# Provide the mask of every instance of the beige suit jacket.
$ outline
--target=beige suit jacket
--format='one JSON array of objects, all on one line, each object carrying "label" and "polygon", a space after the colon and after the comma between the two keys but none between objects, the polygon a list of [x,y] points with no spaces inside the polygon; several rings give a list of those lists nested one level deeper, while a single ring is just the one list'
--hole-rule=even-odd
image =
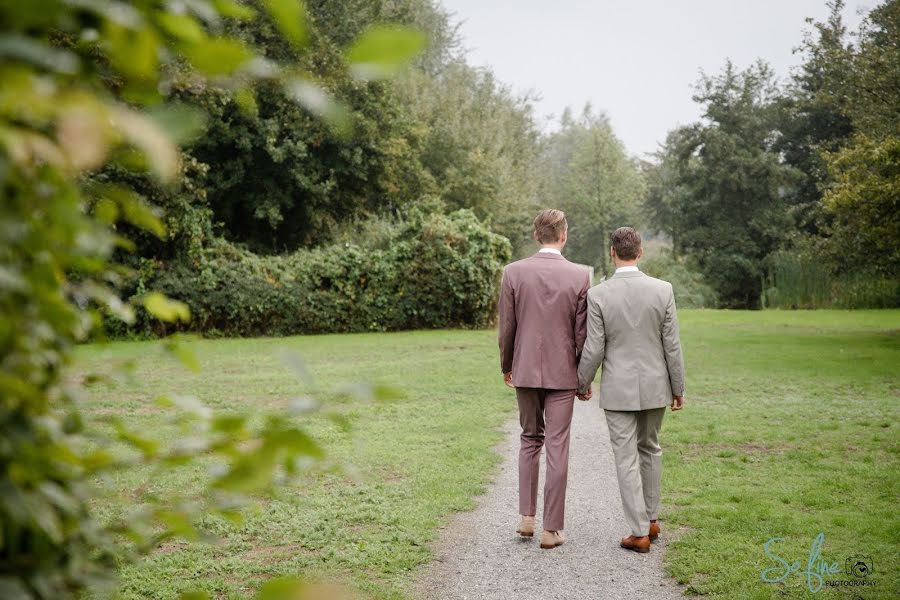
[{"label": "beige suit jacket", "polygon": [[577,365],[586,334],[586,298],[590,283],[589,271],[557,254],[540,252],[530,257],[510,264],[504,270],[499,303],[499,328],[498,337],[502,373],[512,372],[512,382],[515,387],[572,390],[577,387]]},{"label": "beige suit jacket", "polygon": [[602,363],[601,383],[599,393],[600,406],[606,410],[631,411],[654,409],[669,405],[674,395],[684,395],[684,367],[672,284],[648,276],[638,271],[617,273],[611,278],[590,289],[588,297],[587,337],[578,368],[579,392],[586,392]]}]

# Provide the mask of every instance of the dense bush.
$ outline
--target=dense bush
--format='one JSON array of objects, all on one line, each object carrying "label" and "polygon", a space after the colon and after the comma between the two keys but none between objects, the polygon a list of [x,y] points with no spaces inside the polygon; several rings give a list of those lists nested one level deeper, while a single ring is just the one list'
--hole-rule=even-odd
[{"label": "dense bush", "polygon": [[[195,258],[180,260],[159,267],[148,286],[189,304],[193,318],[187,328],[206,333],[244,336],[451,327],[482,327],[490,324],[495,310],[497,283],[503,265],[510,257],[509,241],[493,233],[467,209],[449,215],[416,213],[396,224],[385,249],[364,247],[350,242],[284,255],[260,256],[222,240],[214,241]],[[160,333],[149,320],[137,326],[144,332]]]},{"label": "dense bush", "polygon": [[701,273],[693,269],[683,260],[676,259],[668,249],[660,249],[657,253],[642,260],[640,264],[641,270],[651,276],[670,282],[673,286],[677,305],[681,308],[715,308],[717,303],[716,291],[706,283]]}]

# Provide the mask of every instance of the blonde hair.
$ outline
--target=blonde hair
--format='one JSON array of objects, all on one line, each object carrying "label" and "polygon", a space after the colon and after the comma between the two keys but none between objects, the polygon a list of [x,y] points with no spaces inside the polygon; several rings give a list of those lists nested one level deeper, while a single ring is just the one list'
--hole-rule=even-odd
[{"label": "blonde hair", "polygon": [[562,211],[554,209],[547,209],[538,214],[534,221],[534,236],[539,243],[556,243],[560,241],[563,233],[567,228],[566,214]]}]

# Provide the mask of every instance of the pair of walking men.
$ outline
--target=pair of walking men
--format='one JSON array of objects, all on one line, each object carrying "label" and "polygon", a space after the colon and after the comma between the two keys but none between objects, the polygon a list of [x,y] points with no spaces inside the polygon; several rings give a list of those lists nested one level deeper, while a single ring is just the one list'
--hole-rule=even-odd
[{"label": "pair of walking men", "polygon": [[516,390],[522,430],[519,460],[519,503],[520,523],[517,532],[526,537],[534,534],[540,451],[546,447],[546,471],[541,547],[547,549],[562,545],[570,431],[574,399],[588,400],[593,397],[592,382],[602,364],[599,402],[605,412],[625,517],[630,534],[621,540],[621,547],[648,553],[651,540],[659,536],[658,515],[660,496],[661,452],[658,437],[666,405],[677,411],[683,407],[684,380],[683,363],[672,284],[642,274],[635,263],[642,257],[641,236],[631,227],[618,228],[611,236],[610,254],[617,270],[611,278],[591,288],[587,269],[566,260],[561,253],[567,239],[567,222],[561,210],[545,210],[534,221],[534,238],[542,246],[535,255],[508,265],[504,270],[499,306],[499,342],[504,383]]}]

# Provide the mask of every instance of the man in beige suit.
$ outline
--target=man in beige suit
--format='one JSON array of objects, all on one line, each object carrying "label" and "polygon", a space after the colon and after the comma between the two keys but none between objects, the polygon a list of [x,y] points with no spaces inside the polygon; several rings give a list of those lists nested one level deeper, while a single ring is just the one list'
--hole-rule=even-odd
[{"label": "man in beige suit", "polygon": [[567,225],[564,213],[557,210],[544,210],[534,221],[534,239],[541,244],[541,249],[531,257],[510,264],[504,270],[499,306],[499,341],[502,374],[507,385],[516,389],[522,430],[519,460],[519,511],[521,518],[517,533],[530,538],[534,534],[540,451],[545,446],[547,470],[544,491],[543,531],[539,545],[545,549],[555,548],[565,542],[563,535],[570,429],[577,384],[577,365],[585,337],[586,294],[590,286],[588,270],[567,261],[560,253],[567,240]]},{"label": "man in beige suit", "polygon": [[617,268],[614,276],[589,290],[587,336],[578,370],[579,390],[586,393],[602,363],[602,373],[599,397],[600,405],[605,411],[625,516],[631,534],[621,540],[621,547],[640,552],[649,552],[651,540],[659,536],[658,518],[662,453],[658,438],[666,405],[674,411],[683,408],[684,370],[672,284],[647,276],[639,271],[636,262],[643,255],[639,233],[629,227],[621,227],[612,234],[610,254]]}]

